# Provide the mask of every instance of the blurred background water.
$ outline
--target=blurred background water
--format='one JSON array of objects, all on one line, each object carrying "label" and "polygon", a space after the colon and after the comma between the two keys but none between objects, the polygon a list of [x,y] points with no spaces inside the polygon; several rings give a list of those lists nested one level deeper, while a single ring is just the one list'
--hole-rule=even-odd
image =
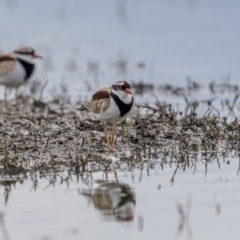
[{"label": "blurred background water", "polygon": [[[190,77],[204,85],[213,80],[221,80],[230,75],[232,82],[238,82],[240,75],[239,44],[240,40],[239,25],[240,18],[239,11],[240,4],[238,0],[225,1],[214,0],[210,1],[188,0],[105,0],[99,1],[95,0],[87,1],[43,0],[39,1],[25,0],[0,0],[0,49],[2,53],[10,51],[24,45],[32,46],[46,58],[42,63],[38,63],[38,70],[34,78],[42,81],[49,80],[47,95],[52,87],[63,81],[68,85],[72,99],[85,98],[86,90],[95,90],[103,86],[111,84],[119,79],[125,79],[131,82],[141,81],[155,84],[170,83],[182,86],[186,84],[186,78]],[[210,93],[204,92],[205,97]]]}]

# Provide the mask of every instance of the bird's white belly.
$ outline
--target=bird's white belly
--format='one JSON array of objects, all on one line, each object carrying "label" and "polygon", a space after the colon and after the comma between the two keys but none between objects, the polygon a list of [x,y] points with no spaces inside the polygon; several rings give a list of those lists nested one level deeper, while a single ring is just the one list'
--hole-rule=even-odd
[{"label": "bird's white belly", "polygon": [[122,121],[126,118],[128,114],[127,114],[122,117],[120,117],[120,111],[118,107],[114,101],[115,100],[111,100],[109,106],[105,112],[103,112],[94,115],[101,121],[107,123],[114,123]]},{"label": "bird's white belly", "polygon": [[119,122],[120,116],[120,111],[118,107],[116,106],[115,102],[111,100],[109,106],[105,112],[102,112],[98,114],[96,114],[96,116],[100,121],[108,123],[112,123]]},{"label": "bird's white belly", "polygon": [[25,78],[25,72],[23,66],[17,61],[13,69],[5,75],[4,76],[0,76],[0,84],[2,84],[6,86],[6,87],[13,88],[17,88],[22,85],[26,82],[24,78]]}]

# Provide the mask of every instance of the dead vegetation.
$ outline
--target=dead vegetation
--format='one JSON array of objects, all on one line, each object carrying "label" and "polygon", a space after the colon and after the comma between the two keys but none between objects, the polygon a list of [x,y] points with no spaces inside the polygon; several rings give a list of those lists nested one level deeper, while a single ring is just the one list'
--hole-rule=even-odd
[{"label": "dead vegetation", "polygon": [[[1,178],[11,175],[22,174],[30,171],[51,172],[60,172],[66,170],[78,172],[109,170],[114,162],[120,167],[122,162],[127,163],[130,168],[140,167],[151,159],[159,160],[162,169],[166,163],[175,163],[177,173],[178,168],[194,168],[199,160],[207,163],[217,161],[220,157],[224,159],[230,157],[240,158],[240,126],[236,116],[239,109],[239,92],[234,91],[235,96],[228,104],[222,105],[228,113],[228,118],[220,115],[221,111],[212,105],[213,100],[191,102],[188,97],[191,92],[199,90],[201,86],[188,78],[187,88],[182,90],[181,98],[185,100],[185,111],[179,112],[174,109],[171,104],[162,103],[156,98],[156,103],[151,105],[143,104],[136,104],[133,114],[128,120],[119,124],[117,128],[117,150],[113,153],[109,153],[106,146],[102,129],[102,124],[88,115],[81,115],[70,103],[70,99],[67,88],[62,83],[59,91],[52,95],[53,100],[46,102],[27,96],[21,99],[18,107],[11,103],[7,108],[1,102],[0,125],[0,150],[1,154],[0,161],[0,170]],[[200,105],[205,105],[206,110],[204,116],[198,116],[197,111]],[[142,81],[136,88],[143,92],[144,86]],[[214,92],[219,91],[223,85],[215,85]],[[238,89],[229,85],[228,89]],[[172,95],[177,92],[173,87]],[[174,182],[174,174],[170,182]]]}]

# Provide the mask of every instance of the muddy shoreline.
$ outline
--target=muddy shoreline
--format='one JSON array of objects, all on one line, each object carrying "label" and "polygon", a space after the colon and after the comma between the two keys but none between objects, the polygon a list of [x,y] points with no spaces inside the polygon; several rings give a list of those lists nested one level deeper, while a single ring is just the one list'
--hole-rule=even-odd
[{"label": "muddy shoreline", "polygon": [[195,113],[197,106],[193,104],[189,107],[188,115],[175,112],[170,105],[157,103],[153,106],[147,105],[135,105],[132,115],[125,121],[118,124],[117,131],[116,148],[115,152],[109,152],[106,145],[101,123],[88,114],[80,112],[64,98],[55,99],[48,102],[40,101],[28,96],[20,98],[20,106],[16,106],[12,100],[7,107],[1,101],[0,106],[1,111],[0,116],[0,149],[1,153],[0,162],[0,173],[5,174],[16,174],[28,171],[61,171],[66,168],[82,172],[91,169],[107,170],[114,163],[128,162],[130,165],[143,163],[149,160],[159,159],[163,162],[174,162],[184,167],[190,166],[200,158],[206,162],[216,161],[219,156],[227,157],[239,155],[240,144],[239,140],[240,134],[240,126],[237,120],[228,122],[226,117],[220,118],[208,115],[200,117]]}]

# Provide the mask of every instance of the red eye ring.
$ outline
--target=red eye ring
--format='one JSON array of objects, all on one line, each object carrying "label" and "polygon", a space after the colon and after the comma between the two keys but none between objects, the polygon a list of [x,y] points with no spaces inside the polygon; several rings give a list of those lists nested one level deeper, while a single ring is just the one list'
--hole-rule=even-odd
[{"label": "red eye ring", "polygon": [[118,85],[118,89],[122,89],[122,86],[120,85]]}]

